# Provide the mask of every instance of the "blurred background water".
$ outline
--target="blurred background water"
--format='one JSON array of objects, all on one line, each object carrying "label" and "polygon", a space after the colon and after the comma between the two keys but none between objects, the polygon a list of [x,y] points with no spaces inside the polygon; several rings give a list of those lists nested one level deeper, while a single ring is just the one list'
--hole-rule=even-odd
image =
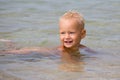
[{"label": "blurred background water", "polygon": [[[9,40],[10,40],[15,43],[15,46],[19,48],[24,47],[31,47],[35,46],[46,47],[55,47],[59,45],[60,44],[59,37],[59,30],[58,25],[59,17],[69,10],[76,10],[84,15],[86,22],[85,28],[87,29],[87,35],[85,39],[83,39],[82,44],[83,44],[95,50],[102,50],[103,52],[107,52],[111,55],[115,55],[114,56],[109,57],[113,59],[113,63],[117,64],[117,66],[120,67],[120,62],[119,58],[120,54],[119,55],[120,49],[120,8],[119,10],[120,4],[120,0],[0,0],[0,39]],[[41,73],[37,72],[36,74],[45,74],[41,79],[42,80],[56,80],[52,77],[56,77],[55,76],[55,73],[58,78],[59,74],[63,79],[61,79],[57,78],[57,79],[58,80],[81,80],[79,79],[85,80],[89,80],[87,79],[83,79],[78,77],[78,73],[65,74],[62,76],[63,73],[57,74],[58,73],[54,71],[53,75],[47,74],[52,72],[44,71]],[[26,76],[22,77],[26,80],[31,80],[35,79],[36,80],[40,80],[40,79],[35,76],[35,75],[31,73],[32,76],[28,78]],[[0,48],[1,50],[6,49],[6,47],[5,43],[1,41],[0,44]],[[119,75],[118,71],[120,71],[120,69],[118,68],[113,72],[117,75]],[[120,79],[120,76],[116,76],[118,77],[113,77],[116,79],[110,79],[113,80],[118,80],[119,77]],[[28,63],[23,63],[24,65],[22,70],[24,71],[25,65],[28,65]],[[67,77],[65,77],[70,75],[75,75],[71,78],[66,79],[68,78]],[[10,65],[13,66],[17,66],[18,63],[19,65],[19,60],[17,64],[16,62],[15,65]],[[104,80],[110,80],[109,76]],[[41,63],[38,65],[42,64],[47,65],[47,63]],[[45,78],[46,76],[45,75],[48,75],[49,79]],[[98,80],[96,77],[95,78],[90,80]],[[74,78],[76,74],[78,78],[74,79]],[[86,78],[92,77],[94,76],[86,76]],[[32,63],[33,65],[37,65],[37,63]],[[14,70],[11,72],[15,74]],[[4,75],[4,72],[0,73]],[[90,74],[95,76],[97,76],[94,74]],[[6,78],[6,80],[11,80],[7,78]],[[7,64],[8,65],[4,65],[4,67],[9,65]],[[31,69],[32,68],[28,69],[27,70],[31,70]],[[0,65],[3,65],[2,62]],[[19,74],[17,75],[14,76],[19,76]],[[103,80],[104,79],[99,79],[99,80]],[[28,74],[30,74],[29,71],[28,72]],[[21,71],[20,75],[22,75]],[[49,78],[49,76],[51,76],[51,78]],[[105,60],[108,59],[107,57]],[[26,74],[27,72],[25,73],[22,74]],[[7,58],[8,57],[4,58],[7,59]],[[3,60],[3,58],[0,59]],[[102,67],[105,68],[105,67],[106,66]]]},{"label": "blurred background water", "polygon": [[76,10],[80,12],[84,15],[86,21],[87,37],[83,40],[83,44],[84,44],[90,47],[100,48],[103,47],[111,47],[109,48],[117,47],[115,48],[120,47],[120,41],[119,43],[120,37],[120,33],[119,35],[120,29],[120,8],[119,10],[120,5],[120,1],[118,0],[99,0],[101,1],[95,0],[90,1],[86,0],[78,0],[80,1],[72,0],[71,1],[67,0],[63,1],[63,0],[58,1],[54,0],[7,0],[0,0],[0,39],[6,39],[14,41],[22,47],[27,46],[40,46],[51,47],[51,43],[53,47],[59,45],[58,25],[58,21],[59,17],[69,10]]}]

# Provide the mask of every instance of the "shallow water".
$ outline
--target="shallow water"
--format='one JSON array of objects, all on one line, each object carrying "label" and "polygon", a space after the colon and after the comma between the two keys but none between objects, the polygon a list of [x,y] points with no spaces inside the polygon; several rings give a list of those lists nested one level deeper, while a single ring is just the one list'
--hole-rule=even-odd
[{"label": "shallow water", "polygon": [[76,64],[66,63],[61,62],[61,58],[58,56],[52,56],[46,57],[36,53],[26,54],[1,54],[0,57],[0,78],[4,80],[34,80],[32,79],[41,80],[62,80],[90,80],[119,80],[120,76],[119,73],[120,75],[119,69],[120,71],[120,63],[119,59],[120,57],[117,55],[112,54],[108,53],[93,53],[95,54],[88,53],[84,51],[81,51],[81,54],[85,54],[84,55],[80,61],[80,64]]},{"label": "shallow water", "polygon": [[[120,8],[119,10],[120,5],[120,1],[118,0],[84,0],[74,1],[76,0],[57,0],[33,0],[0,0],[0,50],[9,49],[19,48],[24,47],[35,47],[33,46],[47,47],[49,48],[58,46],[60,44],[59,40],[58,27],[58,20],[61,15],[66,11],[71,10],[76,10],[80,12],[84,15],[86,22],[85,28],[87,29],[87,34],[86,38],[82,41],[83,44],[93,49],[94,50],[98,51],[98,55],[87,55],[87,57],[84,57],[82,62],[86,63],[85,64],[81,64],[81,71],[79,72],[69,72],[59,69],[60,59],[59,57],[51,57],[53,58],[45,57],[40,56],[42,55],[35,54],[23,55],[5,54],[7,55],[1,54],[0,57],[0,79],[5,80],[34,80],[32,79],[39,80],[82,80],[119,80],[120,78],[120,53],[119,55],[120,49]],[[5,40],[11,40],[14,45],[13,47],[9,47],[9,43]]]}]

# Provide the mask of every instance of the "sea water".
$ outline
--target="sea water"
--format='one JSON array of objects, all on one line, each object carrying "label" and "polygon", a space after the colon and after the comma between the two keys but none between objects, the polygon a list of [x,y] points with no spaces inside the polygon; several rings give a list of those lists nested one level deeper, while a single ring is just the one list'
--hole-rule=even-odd
[{"label": "sea water", "polygon": [[5,54],[0,54],[0,80],[119,80],[120,78],[120,53],[119,55],[120,49],[120,8],[119,10],[120,5],[120,1],[118,0],[64,0],[0,0],[0,50],[13,49],[17,49],[25,47],[39,47],[52,48],[57,46],[60,44],[59,37],[59,30],[58,26],[59,17],[69,10],[77,10],[77,11],[82,13],[84,16],[86,22],[85,27],[87,31],[87,35],[85,39],[83,39],[81,43],[98,52],[98,54],[93,55],[89,55],[89,53],[83,51],[82,53],[86,54],[82,61],[85,64],[80,64],[79,69],[81,69],[81,71],[66,71],[59,68],[60,64],[61,64],[60,57],[54,56],[50,57],[46,57],[42,56],[39,54],[33,53],[25,55]]}]

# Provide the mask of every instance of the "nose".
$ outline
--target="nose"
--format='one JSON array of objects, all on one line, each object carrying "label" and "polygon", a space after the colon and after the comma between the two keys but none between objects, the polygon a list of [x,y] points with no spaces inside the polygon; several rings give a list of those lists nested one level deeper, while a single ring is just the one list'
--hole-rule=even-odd
[{"label": "nose", "polygon": [[66,39],[69,39],[70,38],[70,34],[68,33],[66,33],[65,36]]}]

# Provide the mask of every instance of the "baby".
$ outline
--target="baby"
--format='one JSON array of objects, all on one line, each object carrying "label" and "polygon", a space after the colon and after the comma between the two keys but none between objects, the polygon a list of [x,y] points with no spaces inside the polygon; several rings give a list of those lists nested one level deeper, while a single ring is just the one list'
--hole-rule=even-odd
[{"label": "baby", "polygon": [[[83,45],[80,44],[81,40],[86,36],[86,31],[84,27],[85,23],[83,16],[79,13],[74,11],[70,11],[66,12],[63,16],[60,17],[59,22],[59,29],[60,37],[61,45],[55,49],[61,52],[65,52],[70,54],[74,54],[79,52],[79,49],[85,49],[85,47],[88,51],[89,49]],[[47,56],[47,53],[45,52],[50,52],[49,50],[51,49],[37,48],[21,48],[23,49],[9,50],[0,51],[0,53],[6,53],[21,54],[26,54],[31,52],[46,53]]]},{"label": "baby", "polygon": [[66,13],[60,18],[59,23],[60,38],[62,44],[60,48],[59,46],[59,49],[63,49],[73,51],[78,51],[80,47],[81,48],[86,47],[80,44],[80,43],[82,39],[86,36],[86,30],[84,28],[85,22],[83,16],[77,12],[71,11],[70,11]]},{"label": "baby", "polygon": [[0,53],[1,53],[5,54],[3,53],[19,54],[38,53],[43,56],[48,56],[46,57],[53,55],[51,56],[58,55],[61,57],[62,64],[60,65],[60,69],[64,70],[75,71],[81,71],[82,69],[81,65],[83,64],[81,60],[80,62],[82,56],[80,52],[81,50],[85,50],[88,53],[92,51],[93,50],[91,50],[85,46],[81,44],[80,43],[82,39],[86,36],[86,31],[84,27],[85,23],[83,16],[77,12],[73,11],[69,11],[64,14],[64,15],[60,17],[59,22],[59,29],[61,45],[58,47],[54,49],[38,48],[40,47],[30,48],[26,48],[11,50],[6,50],[0,51]]}]

